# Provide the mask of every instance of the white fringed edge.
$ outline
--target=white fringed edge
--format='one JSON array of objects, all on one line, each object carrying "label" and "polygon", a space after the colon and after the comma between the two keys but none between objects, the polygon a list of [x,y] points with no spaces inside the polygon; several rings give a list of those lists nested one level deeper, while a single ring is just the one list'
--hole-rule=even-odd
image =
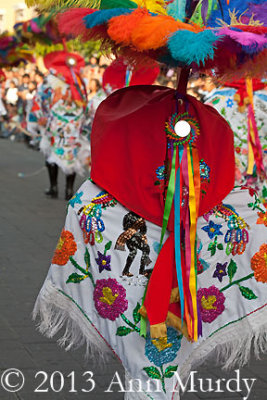
[{"label": "white fringed edge", "polygon": [[86,346],[85,358],[89,358],[105,363],[112,357],[112,353],[111,349],[97,331],[89,320],[72,300],[71,300],[54,286],[51,281],[47,280],[41,290],[36,301],[32,315],[34,320],[38,320],[37,324],[38,330],[48,338],[53,338],[63,327],[65,330],[63,336],[57,340],[58,344],[67,351],[71,349],[76,349],[84,345]]},{"label": "white fringed edge", "polygon": [[[265,306],[247,316],[241,320],[234,322],[223,328],[201,343],[192,353],[188,358],[181,369],[179,375],[183,383],[185,383],[191,371],[197,368],[211,357],[214,364],[214,357],[219,367],[225,370],[230,370],[236,367],[240,368],[249,362],[251,351],[252,348],[256,358],[260,359],[260,353],[267,352],[267,307]],[[172,399],[179,400],[179,394]]]},{"label": "white fringed edge", "polygon": [[[76,304],[54,286],[51,281],[47,280],[44,285],[36,301],[33,313],[33,319],[41,318],[38,327],[39,331],[50,339],[61,330],[65,326],[65,332],[58,342],[66,350],[79,348],[85,344],[86,348],[85,357],[95,356],[96,362],[102,361],[106,363],[112,355],[111,349]],[[225,370],[244,366],[249,360],[252,345],[256,357],[259,358],[260,354],[267,351],[267,307],[263,307],[243,319],[228,325],[204,341],[195,349],[184,363],[179,373],[180,379],[185,383],[191,371],[196,369],[211,356],[216,357],[219,365]],[[134,392],[136,393],[125,393],[125,400],[147,400],[148,396],[144,393]],[[128,381],[132,379],[129,373],[125,371],[126,388]],[[175,392],[172,400],[180,400],[180,393]]]},{"label": "white fringed edge", "polygon": [[[51,281],[46,280],[37,298],[32,315],[34,320],[40,320],[37,324],[38,330],[48,338],[53,338],[63,327],[66,330],[61,338],[57,340],[58,344],[67,351],[71,349],[76,349],[84,345],[86,346],[85,358],[93,359],[99,365],[100,362],[105,367],[112,356],[111,349],[93,326],[89,319],[83,313],[76,304],[53,285]],[[145,393],[137,392],[138,388],[134,382],[133,387],[137,391],[133,393],[125,393],[125,400],[148,400],[148,396]],[[125,387],[128,388],[129,382],[132,378],[127,370],[125,370]]]}]

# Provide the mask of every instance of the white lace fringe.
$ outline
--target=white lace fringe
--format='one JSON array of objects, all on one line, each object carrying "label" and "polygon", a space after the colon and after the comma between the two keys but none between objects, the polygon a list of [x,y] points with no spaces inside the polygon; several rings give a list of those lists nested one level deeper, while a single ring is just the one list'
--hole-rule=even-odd
[{"label": "white lace fringe", "polygon": [[[51,281],[46,281],[36,301],[33,313],[33,319],[41,318],[38,325],[39,331],[51,339],[61,328],[65,327],[65,333],[57,342],[67,350],[74,348],[79,348],[85,344],[86,348],[86,357],[93,355],[99,357],[94,357],[98,363],[101,359],[105,364],[112,356],[112,352],[106,343],[89,321],[83,313],[77,310],[77,305],[70,300],[54,286]],[[252,347],[257,358],[259,358],[261,352],[266,352],[267,348],[267,312],[266,307],[258,311],[249,315],[244,319],[233,323],[219,331],[201,343],[192,353],[183,365],[179,373],[180,378],[184,383],[187,379],[191,370],[194,370],[210,357],[215,357],[217,362],[224,369],[231,369],[235,367],[243,367],[249,360]],[[147,400],[147,395],[144,393],[127,393],[124,400]],[[129,373],[125,371],[126,387],[128,381],[132,379]],[[174,394],[173,400],[180,400],[179,392]]]}]

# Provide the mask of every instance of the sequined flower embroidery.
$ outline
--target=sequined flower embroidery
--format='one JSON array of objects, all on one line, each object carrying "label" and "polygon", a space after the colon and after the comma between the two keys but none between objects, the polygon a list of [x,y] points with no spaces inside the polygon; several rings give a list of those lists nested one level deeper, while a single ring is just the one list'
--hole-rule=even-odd
[{"label": "sequined flower embroidery", "polygon": [[77,193],[73,196],[69,202],[69,203],[74,209],[75,204],[82,204],[82,202],[81,197],[83,196],[83,192],[82,191],[78,193]]},{"label": "sequined flower embroidery", "polygon": [[259,251],[255,254],[254,255],[251,260],[251,267],[254,271],[254,275],[256,280],[260,282],[266,283],[267,281],[267,244],[262,244],[260,247]]},{"label": "sequined flower embroidery", "polygon": [[225,264],[217,263],[216,268],[214,272],[213,277],[215,278],[217,277],[221,283],[224,276],[227,276],[226,265],[227,267],[227,262],[223,263]]},{"label": "sequined flower embroidery", "polygon": [[259,212],[257,213],[259,217],[257,220],[257,224],[264,224],[265,227],[267,227],[267,204],[265,204],[266,212]]},{"label": "sequined flower embroidery", "polygon": [[68,261],[70,256],[74,255],[77,249],[77,247],[73,234],[69,231],[63,229],[55,251],[54,254],[52,261],[53,264],[61,265],[65,265]]},{"label": "sequined flower embroidery", "polygon": [[228,98],[226,102],[226,104],[228,108],[232,108],[234,104],[233,100],[229,98]]},{"label": "sequined flower embroidery", "polygon": [[145,354],[149,361],[155,364],[156,366],[161,367],[163,364],[172,362],[176,357],[177,353],[180,348],[181,344],[181,337],[178,336],[177,332],[174,328],[168,327],[167,330],[167,344],[164,345],[162,349],[154,344],[149,334],[147,334],[145,348]]},{"label": "sequined flower embroidery", "polygon": [[200,288],[197,293],[197,297],[200,309],[201,317],[203,322],[211,323],[223,312],[225,308],[224,304],[225,300],[225,296],[214,285],[208,288]]},{"label": "sequined flower embroidery", "polygon": [[160,180],[164,180],[165,178],[165,167],[164,165],[159,167],[158,167],[156,171],[156,175],[159,181]]},{"label": "sequined flower embroidery", "polygon": [[217,235],[223,235],[223,234],[220,230],[222,227],[222,225],[216,224],[212,221],[209,221],[209,225],[205,226],[201,228],[203,231],[207,232],[210,239],[212,239]]},{"label": "sequined flower embroidery", "polygon": [[201,180],[209,180],[210,176],[210,168],[207,164],[202,158],[200,161],[200,176]]},{"label": "sequined flower embroidery", "polygon": [[125,288],[121,285],[114,279],[107,279],[97,280],[93,295],[94,299],[95,306],[98,312],[101,317],[109,319],[113,321],[121,315],[128,307],[128,302],[126,299],[126,292]]},{"label": "sequined flower embroidery", "polygon": [[96,261],[98,265],[100,274],[103,270],[110,271],[111,271],[111,266],[110,264],[111,260],[111,256],[109,255],[107,256],[98,251],[98,258],[96,258]]}]

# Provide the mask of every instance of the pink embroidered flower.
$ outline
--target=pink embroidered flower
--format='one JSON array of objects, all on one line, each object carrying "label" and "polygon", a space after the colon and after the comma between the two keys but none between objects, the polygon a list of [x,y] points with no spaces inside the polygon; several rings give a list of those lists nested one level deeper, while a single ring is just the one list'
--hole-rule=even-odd
[{"label": "pink embroidered flower", "polygon": [[211,323],[223,312],[225,308],[224,304],[225,300],[225,296],[214,285],[208,288],[200,288],[197,293],[197,297],[200,308],[201,317],[203,322]]},{"label": "pink embroidered flower", "polygon": [[95,306],[98,312],[101,317],[109,319],[113,321],[121,315],[128,307],[128,302],[126,299],[126,292],[125,288],[121,285],[114,279],[107,279],[97,280],[93,295],[94,299]]}]

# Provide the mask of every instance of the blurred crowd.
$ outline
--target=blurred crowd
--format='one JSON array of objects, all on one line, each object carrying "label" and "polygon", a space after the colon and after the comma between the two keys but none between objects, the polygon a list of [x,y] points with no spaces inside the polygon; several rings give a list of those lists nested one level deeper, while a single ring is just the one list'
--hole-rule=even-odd
[{"label": "blurred crowd", "polygon": [[[46,72],[40,71],[36,65],[32,64],[28,64],[27,66],[3,70],[6,79],[1,82],[0,87],[0,137],[4,138],[9,137],[13,140],[24,140],[29,145],[31,145],[31,138],[26,129],[27,114],[31,108],[33,99],[38,89],[45,79]],[[90,125],[98,104],[107,96],[102,85],[103,74],[111,61],[103,57],[91,56],[90,61],[82,71],[82,76],[87,90],[88,98],[88,106],[87,110],[89,114],[88,126],[90,131]],[[203,102],[207,100],[217,86],[214,80],[210,77],[204,75],[190,78],[188,85],[188,93]],[[165,86],[172,88],[176,88],[176,82],[177,78],[175,69],[169,69],[162,67],[159,75],[154,84]]]}]

